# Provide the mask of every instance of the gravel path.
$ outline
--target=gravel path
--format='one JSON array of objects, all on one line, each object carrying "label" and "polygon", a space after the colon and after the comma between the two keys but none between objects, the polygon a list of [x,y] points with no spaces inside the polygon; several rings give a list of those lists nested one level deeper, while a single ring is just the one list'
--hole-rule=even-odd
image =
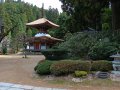
[{"label": "gravel path", "polygon": [[44,56],[40,55],[28,56],[28,58],[27,59],[21,58],[24,56],[20,55],[0,55],[0,82],[11,82],[20,84],[35,85],[39,86],[41,83],[41,86],[43,82],[35,80],[34,79],[34,73],[35,75],[34,68],[35,66],[39,61],[44,59]]},{"label": "gravel path", "polygon": [[[47,84],[44,80],[41,80],[41,79],[37,77],[36,79],[36,75],[37,76],[34,71],[34,68],[40,60],[44,60],[46,58],[42,55],[32,55],[28,56],[28,58],[27,59],[23,58],[23,55],[0,55],[0,82],[9,83],[13,83],[17,84],[26,85],[40,87],[56,88],[55,87],[61,88],[60,86],[56,86]],[[41,89],[44,90],[50,90],[48,89]],[[4,89],[0,89],[1,90],[2,90]]]}]

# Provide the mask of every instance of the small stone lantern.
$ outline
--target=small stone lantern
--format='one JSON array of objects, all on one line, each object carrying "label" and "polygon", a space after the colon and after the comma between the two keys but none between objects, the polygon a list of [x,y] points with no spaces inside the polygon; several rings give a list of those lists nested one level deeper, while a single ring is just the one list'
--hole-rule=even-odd
[{"label": "small stone lantern", "polygon": [[120,71],[120,54],[118,53],[109,57],[115,58],[114,59],[114,61],[112,61],[114,71],[115,70],[116,71]]}]

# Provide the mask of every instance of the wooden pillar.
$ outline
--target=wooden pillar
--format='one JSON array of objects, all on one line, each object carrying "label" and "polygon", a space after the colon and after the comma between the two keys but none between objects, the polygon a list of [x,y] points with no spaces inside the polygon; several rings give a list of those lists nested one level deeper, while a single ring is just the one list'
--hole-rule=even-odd
[{"label": "wooden pillar", "polygon": [[47,43],[45,41],[45,46],[47,50]]}]

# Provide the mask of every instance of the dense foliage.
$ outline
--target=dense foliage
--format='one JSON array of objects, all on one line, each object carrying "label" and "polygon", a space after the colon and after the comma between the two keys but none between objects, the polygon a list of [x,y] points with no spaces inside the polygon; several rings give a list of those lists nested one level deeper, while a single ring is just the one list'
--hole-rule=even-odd
[{"label": "dense foliage", "polygon": [[3,55],[7,54],[7,49],[8,48],[4,47],[2,49],[2,54],[5,54]]},{"label": "dense foliage", "polygon": [[[52,36],[63,39],[66,39],[66,41],[60,45],[58,46],[61,48],[70,51],[69,55],[72,57],[88,58],[95,59],[108,59],[109,55],[116,53],[119,50],[120,38],[119,32],[112,32],[112,28],[114,28],[114,30],[119,29],[119,22],[116,20],[120,21],[119,18],[119,0],[60,0],[62,3],[62,8],[64,12],[59,14],[58,10],[51,7],[50,6],[48,10],[44,10],[44,17],[60,25],[60,28],[59,28],[55,30],[49,30],[49,32]],[[21,1],[22,0],[5,0],[5,2],[4,3],[0,3],[0,15],[3,19],[5,35],[4,33],[3,36],[9,35],[8,36],[10,39],[10,46],[12,50],[17,51],[21,48],[23,47],[23,36],[27,35],[27,37],[29,37],[34,36],[37,31],[37,30],[31,28],[27,28],[24,23],[30,22],[37,19],[41,17],[41,9],[37,7]],[[109,1],[112,1],[112,6],[111,4],[112,10],[109,6]],[[0,42],[2,39],[0,34],[0,36]],[[89,33],[86,34],[85,31]],[[89,29],[91,30],[89,32],[88,28]],[[102,32],[97,32],[100,31]]]},{"label": "dense foliage", "polygon": [[70,60],[54,61],[42,60],[44,61],[40,61],[36,66],[34,69],[35,70],[37,74],[41,75],[45,75],[50,74],[57,76],[62,76],[72,74],[76,76],[77,77],[86,76],[88,72],[89,73],[91,71],[109,71],[113,70],[112,63],[111,61],[102,60],[100,61],[95,61],[91,62],[89,61],[85,61],[75,60],[77,61]]},{"label": "dense foliage", "polygon": [[54,30],[50,30],[50,34],[53,35],[53,36],[61,39],[65,37],[63,36],[67,35],[65,34],[69,32],[69,31],[66,26],[67,23],[70,23],[68,22],[69,16],[67,16],[67,14],[63,12],[64,13],[60,13],[60,14],[56,21],[57,24],[60,25],[60,28],[58,28]]},{"label": "dense foliage", "polygon": [[18,48],[20,48],[22,44],[23,39],[22,41],[24,35],[29,32],[26,32],[26,25],[25,25],[26,23],[36,19],[39,18],[40,14],[40,9],[35,6],[31,5],[30,4],[18,1],[16,1],[12,0],[12,1],[7,2],[9,1],[7,1],[3,3],[2,4],[0,7],[3,9],[0,11],[2,19],[3,19],[4,27],[4,31],[8,36],[9,34],[10,41],[10,45],[13,49],[14,50],[18,50]]},{"label": "dense foliage", "polygon": [[60,49],[45,49],[47,50],[42,50],[41,53],[45,56],[47,60],[61,60],[67,58],[67,51]]},{"label": "dense foliage", "polygon": [[113,70],[112,63],[113,62],[103,60],[101,61],[96,61],[92,62],[91,72],[92,71],[109,71]]},{"label": "dense foliage", "polygon": [[[118,0],[59,0],[61,1],[63,5],[62,6],[63,11],[68,13],[69,17],[70,16],[72,17],[68,20],[70,21],[68,24],[70,31],[73,32],[80,31],[78,30],[85,29],[87,27],[91,27],[97,30],[101,30],[102,28],[102,24],[103,24],[102,20],[103,20],[101,15],[104,13],[104,8],[108,8],[111,7],[110,10],[112,7],[112,15],[110,16],[112,19],[112,29],[115,30],[119,30],[120,28],[120,9],[119,11],[120,5],[120,1]],[[111,24],[105,24],[108,26]],[[109,23],[111,23],[110,21]]]},{"label": "dense foliage", "polygon": [[120,40],[115,37],[120,37],[120,35],[116,34],[115,35],[117,36],[114,36],[110,33],[112,32],[103,32],[87,31],[89,32],[84,32],[78,33],[71,35],[68,39],[67,37],[66,41],[60,44],[59,47],[60,48],[68,50],[70,53],[69,52],[70,57],[75,57],[84,58],[96,60],[100,60],[104,59],[105,60],[109,59],[109,56],[116,53],[117,52],[118,52],[120,47],[118,46],[120,46],[119,42]]},{"label": "dense foliage", "polygon": [[50,66],[53,64],[51,63],[53,62],[49,61],[45,60],[47,61],[43,61],[37,64],[37,66],[33,69],[35,70],[37,74],[42,75],[47,75],[51,73],[50,70]]},{"label": "dense foliage", "polygon": [[58,76],[63,75],[67,75],[73,73],[77,70],[84,71],[89,71],[90,69],[90,62],[84,61],[86,62],[82,61],[74,61],[70,60],[72,61],[69,60],[67,61],[62,61],[56,62],[52,64],[50,69],[52,74]]},{"label": "dense foliage", "polygon": [[73,32],[77,32],[85,29],[89,27],[93,28],[97,30],[101,30],[102,29],[102,25],[101,20],[102,22],[102,16],[101,16],[104,11],[103,9],[109,6],[108,3],[109,5],[108,1],[106,1],[102,2],[102,3],[97,0],[59,0],[61,1],[63,5],[62,6],[63,11],[66,12],[67,12],[67,13],[71,18],[69,19],[69,23],[66,25],[69,27],[67,27],[73,34]]},{"label": "dense foliage", "polygon": [[103,40],[104,41],[100,41],[96,42],[94,46],[90,48],[92,49],[89,51],[89,57],[94,60],[102,60],[106,59],[109,60],[110,56],[116,53],[118,49],[116,43],[111,42]]},{"label": "dense foliage", "polygon": [[95,42],[95,38],[90,36],[90,35],[83,33],[81,33],[77,34],[79,33],[73,35],[67,40],[65,41],[67,42],[62,42],[64,43],[60,44],[59,48],[65,49],[69,51],[70,52],[70,56],[73,57],[85,57],[89,51],[91,46],[93,46]]}]

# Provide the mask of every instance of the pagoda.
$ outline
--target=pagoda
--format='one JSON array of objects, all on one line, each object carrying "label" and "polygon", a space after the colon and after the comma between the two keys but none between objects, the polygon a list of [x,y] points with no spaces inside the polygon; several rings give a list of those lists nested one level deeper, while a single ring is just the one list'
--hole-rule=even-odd
[{"label": "pagoda", "polygon": [[[43,18],[43,17],[39,19],[29,23],[26,23],[27,28],[28,27],[31,27],[37,29],[38,31],[38,32],[35,36],[28,39],[27,42],[28,40],[27,50],[32,51],[40,51],[44,49],[48,49],[52,47],[52,46],[58,42],[60,42],[64,40],[53,37],[49,34],[48,33],[48,29],[49,29],[53,28],[51,29],[57,28],[60,26],[50,21],[45,18]],[[43,13],[43,10],[42,11]]]}]

